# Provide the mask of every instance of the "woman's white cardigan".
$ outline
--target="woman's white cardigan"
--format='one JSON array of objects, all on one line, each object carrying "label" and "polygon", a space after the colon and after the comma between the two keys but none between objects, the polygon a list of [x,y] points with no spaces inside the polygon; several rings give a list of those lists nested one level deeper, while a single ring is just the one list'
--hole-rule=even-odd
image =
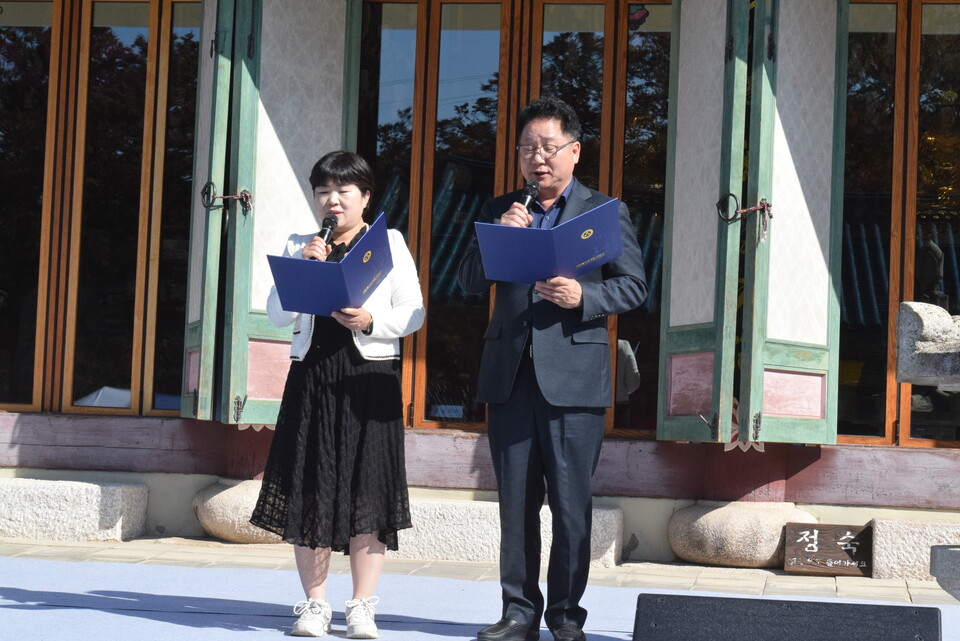
[{"label": "woman's white cardigan", "polygon": [[[425,313],[421,291],[414,261],[400,232],[390,229],[388,235],[393,267],[389,274],[374,290],[363,306],[373,317],[373,331],[368,335],[360,331],[352,331],[353,339],[361,354],[367,360],[386,360],[400,357],[399,339],[416,331],[422,326]],[[278,327],[294,324],[291,352],[291,360],[302,360],[311,346],[314,323],[314,315],[282,310],[276,287],[272,287],[267,303],[267,313],[272,324]],[[289,257],[300,257],[303,248],[315,236],[294,234],[289,237],[283,255]]]}]

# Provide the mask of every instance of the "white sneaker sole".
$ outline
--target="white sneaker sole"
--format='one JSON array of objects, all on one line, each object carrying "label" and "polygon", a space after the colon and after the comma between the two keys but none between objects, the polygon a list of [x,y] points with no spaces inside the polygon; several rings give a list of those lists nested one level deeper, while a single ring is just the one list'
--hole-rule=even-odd
[{"label": "white sneaker sole", "polygon": [[347,632],[346,638],[353,639],[378,639],[378,631],[375,625],[370,625],[361,627],[359,626]]},{"label": "white sneaker sole", "polygon": [[327,635],[331,630],[330,626],[321,629],[313,628],[307,626],[299,627],[295,624],[291,632],[291,636],[308,637],[322,637]]}]

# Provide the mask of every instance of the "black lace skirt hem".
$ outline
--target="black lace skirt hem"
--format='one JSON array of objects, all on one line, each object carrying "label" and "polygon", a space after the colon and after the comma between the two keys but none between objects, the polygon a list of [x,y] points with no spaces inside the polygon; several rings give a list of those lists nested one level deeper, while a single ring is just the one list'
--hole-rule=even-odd
[{"label": "black lace skirt hem", "polygon": [[[298,546],[314,549],[330,548],[333,552],[339,552],[349,556],[349,541],[327,542],[312,537],[308,538],[287,533],[284,528],[271,523],[251,518],[250,523],[260,528],[278,535],[287,543]],[[393,527],[386,526],[375,528],[361,532],[355,532],[350,536],[356,536],[376,531],[378,535],[378,540],[385,545],[388,550],[395,551],[399,549],[398,532],[412,527],[412,523],[407,522]]]}]

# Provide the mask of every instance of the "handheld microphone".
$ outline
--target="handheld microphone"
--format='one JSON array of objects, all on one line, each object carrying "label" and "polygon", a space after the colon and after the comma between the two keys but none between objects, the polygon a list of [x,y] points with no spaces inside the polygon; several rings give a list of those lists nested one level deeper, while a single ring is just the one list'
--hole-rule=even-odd
[{"label": "handheld microphone", "polygon": [[325,244],[329,244],[332,237],[332,233],[336,228],[338,224],[336,216],[332,214],[328,214],[323,218],[320,229],[316,236],[323,240]]},{"label": "handheld microphone", "polygon": [[529,208],[530,204],[536,199],[539,193],[539,184],[534,180],[528,180],[524,187],[520,202],[525,208]]},{"label": "handheld microphone", "polygon": [[336,228],[338,224],[336,216],[331,214],[328,214],[323,218],[320,230],[317,235],[319,237],[327,244],[329,244],[333,232]]}]

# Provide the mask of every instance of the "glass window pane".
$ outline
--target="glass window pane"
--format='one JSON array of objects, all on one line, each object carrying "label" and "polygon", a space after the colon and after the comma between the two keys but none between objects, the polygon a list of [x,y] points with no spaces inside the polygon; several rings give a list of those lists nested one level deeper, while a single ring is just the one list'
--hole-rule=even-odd
[{"label": "glass window pane", "polygon": [[889,250],[890,240],[896,46],[896,5],[850,4],[842,253],[840,351],[838,409],[838,434],[882,437],[885,433],[888,309]]},{"label": "glass window pane", "polygon": [[628,16],[627,84],[624,144],[622,198],[629,208],[643,253],[648,285],[648,296],[642,307],[619,316],[615,418],[615,427],[652,430],[656,427],[659,352],[663,217],[665,201],[665,181],[672,8],[668,5],[631,5],[632,12]]},{"label": "glass window pane", "polygon": [[52,2],[4,2],[0,14],[0,162],[0,174],[3,178],[3,196],[0,200],[0,219],[3,223],[3,232],[0,236],[0,403],[28,404],[32,401],[37,300],[50,56]]},{"label": "glass window pane", "polygon": [[74,404],[110,407],[130,407],[131,366],[138,251],[138,235],[149,17],[150,3],[95,3],[90,41],[89,75],[85,148],[79,280],[77,284],[76,337],[74,359]]},{"label": "glass window pane", "polygon": [[187,266],[189,242],[189,218],[192,195],[193,156],[199,41],[202,16],[200,3],[178,3],[173,4],[171,43],[168,64],[165,147],[164,152],[162,212],[160,224],[159,272],[157,289],[153,408],[174,410],[180,407]]},{"label": "glass window pane", "polygon": [[[960,4],[928,4],[923,6],[920,48],[916,223],[917,227],[914,293],[913,300],[942,306],[953,315],[960,314]],[[912,389],[911,410],[911,437],[960,441],[960,404],[954,398],[960,399],[954,390],[914,385]]]},{"label": "glass window pane", "polygon": [[496,142],[500,24],[500,4],[444,4],[442,9],[440,46],[434,186],[431,222],[429,309],[426,364],[427,368],[426,417],[433,420],[480,422],[484,420],[483,406],[475,403],[476,383],[484,330],[488,317],[488,295],[467,296],[460,290],[457,280],[459,260],[472,233],[472,225],[483,203],[492,196]]},{"label": "glass window pane", "polygon": [[363,17],[360,74],[360,97],[358,111],[358,152],[372,164],[376,179],[373,213],[385,212],[388,226],[406,234],[408,227],[411,166],[413,93],[414,89],[417,4],[367,3],[363,7]]},{"label": "glass window pane", "polygon": [[582,150],[576,173],[577,179],[592,188],[598,188],[604,41],[604,5],[549,4],[544,6],[540,96],[552,95],[565,101],[576,110],[582,125]]}]

